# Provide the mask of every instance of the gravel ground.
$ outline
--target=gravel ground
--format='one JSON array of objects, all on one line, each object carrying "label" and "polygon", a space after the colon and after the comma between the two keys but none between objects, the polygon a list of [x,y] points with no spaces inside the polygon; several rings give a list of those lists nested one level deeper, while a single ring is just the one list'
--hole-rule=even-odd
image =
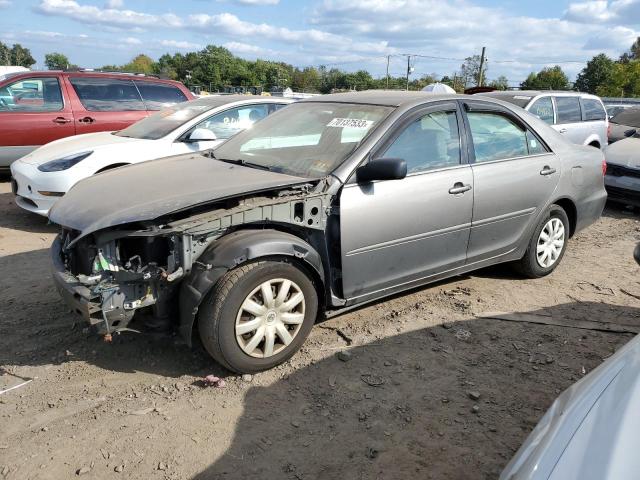
[{"label": "gravel ground", "polygon": [[[174,336],[125,333],[108,345],[87,332],[82,322],[68,311],[54,290],[49,276],[48,250],[57,230],[43,219],[16,208],[7,181],[0,184],[0,367],[0,387],[18,384],[21,376],[35,379],[29,384],[0,396],[0,477],[10,479],[122,478],[145,479],[303,479],[496,478],[555,397],[627,342],[633,335],[488,319],[486,312],[537,313],[566,321],[593,320],[640,326],[640,286],[631,250],[640,238],[640,224],[632,211],[609,207],[601,220],[572,240],[561,265],[549,278],[524,281],[503,265],[432,285],[317,324],[302,351],[284,366],[250,377],[231,376],[208,358],[201,348],[189,349]],[[204,388],[201,378],[212,373],[226,378],[225,388]]]}]

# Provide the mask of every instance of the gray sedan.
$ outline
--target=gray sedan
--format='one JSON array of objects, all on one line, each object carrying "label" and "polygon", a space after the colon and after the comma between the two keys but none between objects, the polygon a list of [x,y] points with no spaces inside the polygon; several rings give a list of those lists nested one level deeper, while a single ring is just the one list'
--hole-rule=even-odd
[{"label": "gray sedan", "polygon": [[526,277],[539,277],[552,273],[563,257],[570,237],[599,218],[606,199],[603,181],[603,155],[599,150],[571,144],[540,120],[516,106],[489,98],[374,91],[315,97],[283,109],[227,141],[212,154],[183,155],[109,171],[78,183],[52,208],[50,219],[64,228],[52,248],[55,284],[66,301],[104,336],[126,327],[138,310],[150,310],[159,322],[178,329],[189,344],[196,332],[211,355],[227,368],[240,372],[256,372],[283,363],[300,348],[319,315],[348,309],[395,293],[500,262],[514,262]]}]

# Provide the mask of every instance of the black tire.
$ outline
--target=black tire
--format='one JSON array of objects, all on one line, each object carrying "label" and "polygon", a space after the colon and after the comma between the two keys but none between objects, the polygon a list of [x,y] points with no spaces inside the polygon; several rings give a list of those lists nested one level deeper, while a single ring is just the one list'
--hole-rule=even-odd
[{"label": "black tire", "polygon": [[[556,204],[552,204],[541,218],[533,233],[523,257],[516,265],[517,270],[524,276],[530,278],[540,278],[550,274],[560,263],[566,251],[570,232],[570,227],[567,215],[563,208]],[[552,218],[557,218],[562,221],[565,233],[563,246],[561,252],[555,262],[551,265],[547,267],[543,267],[538,263],[537,254],[537,245],[541,232],[544,227]]]},{"label": "black tire", "polygon": [[[316,288],[307,274],[293,263],[286,261],[261,261],[240,266],[224,274],[203,301],[198,316],[198,328],[201,340],[205,348],[214,359],[229,370],[240,373],[255,373],[272,368],[288,360],[299,350],[309,334],[316,320],[318,309],[318,298]],[[304,319],[298,332],[291,343],[281,351],[267,358],[255,358],[244,352],[236,340],[235,329],[236,318],[239,310],[246,297],[257,287],[268,279],[284,278],[292,281],[299,286],[304,296],[305,308]]]}]

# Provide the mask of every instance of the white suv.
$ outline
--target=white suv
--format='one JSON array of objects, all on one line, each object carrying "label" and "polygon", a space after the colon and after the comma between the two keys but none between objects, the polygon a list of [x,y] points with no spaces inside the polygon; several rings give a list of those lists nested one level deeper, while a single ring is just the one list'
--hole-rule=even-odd
[{"label": "white suv", "polygon": [[605,107],[599,97],[585,93],[561,91],[495,91],[481,94],[496,98],[519,106],[540,118],[569,139],[573,143],[603,148],[608,144],[608,118]]}]

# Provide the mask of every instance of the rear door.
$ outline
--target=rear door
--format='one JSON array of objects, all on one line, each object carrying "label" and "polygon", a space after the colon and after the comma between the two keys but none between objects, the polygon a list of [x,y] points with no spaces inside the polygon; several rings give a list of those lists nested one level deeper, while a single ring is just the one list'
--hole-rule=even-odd
[{"label": "rear door", "polygon": [[136,87],[131,79],[125,78],[95,77],[75,75],[68,75],[69,89],[73,92],[72,103],[75,117],[77,134],[105,131],[120,130],[147,116],[147,109]]},{"label": "rear door", "polygon": [[573,143],[583,145],[587,137],[582,120],[582,114],[580,100],[579,96],[555,96],[554,100],[556,107],[556,125],[551,126],[560,133],[564,135]]},{"label": "rear door", "polygon": [[582,109],[583,119],[583,125],[589,136],[590,135],[597,135],[603,148],[608,142],[608,119],[606,111],[600,100],[593,98],[581,98],[580,100]]},{"label": "rear door", "polygon": [[64,88],[56,74],[49,77],[41,77],[23,78],[13,81],[8,81],[0,90],[0,167],[8,166],[12,161],[28,153],[38,146],[42,145],[57,139],[75,134],[74,118],[71,106],[65,95]]},{"label": "rear door", "polygon": [[519,246],[523,237],[541,209],[546,207],[559,181],[561,166],[559,159],[552,153],[535,133],[517,116],[501,106],[475,102],[465,102],[467,108],[465,114],[468,127],[474,186],[473,205],[473,216],[467,258],[467,263],[473,263],[510,252]]},{"label": "rear door", "polygon": [[159,82],[155,82],[148,80],[135,80],[133,81],[139,92],[145,104],[147,111],[154,112],[188,100],[186,96],[180,89],[173,85]]},{"label": "rear door", "polygon": [[360,298],[370,294],[375,295],[402,284],[421,279],[464,264],[469,234],[473,202],[473,177],[461,144],[461,116],[454,101],[421,110],[405,117],[383,142],[381,146],[373,151],[372,158],[403,158],[407,163],[408,173],[405,179],[359,183],[352,180],[344,186],[340,198],[340,220],[343,284],[344,295],[348,298]]}]

